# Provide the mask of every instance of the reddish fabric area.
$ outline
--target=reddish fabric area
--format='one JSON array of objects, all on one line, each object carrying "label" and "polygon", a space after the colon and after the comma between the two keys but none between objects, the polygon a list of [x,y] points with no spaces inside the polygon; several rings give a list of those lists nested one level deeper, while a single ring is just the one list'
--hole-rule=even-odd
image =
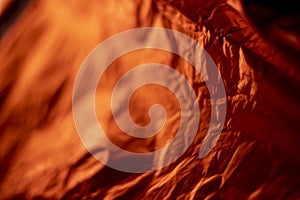
[{"label": "reddish fabric area", "polygon": [[[21,5],[13,1],[6,11],[1,13],[0,22],[0,159],[1,166],[0,181],[0,199],[7,199],[63,199],[248,199],[300,199],[300,151],[299,96],[300,82],[299,15],[292,12],[283,13],[268,4],[242,2],[237,0],[219,1],[143,0],[145,1],[120,0],[86,1],[32,0]],[[164,27],[179,31],[197,40],[210,54],[221,73],[227,93],[227,115],[223,131],[215,148],[204,159],[199,159],[198,152],[210,120],[209,95],[202,79],[182,60],[177,56],[157,51],[143,51],[130,54],[112,64],[105,80],[112,84],[118,76],[131,66],[151,61],[161,62],[171,65],[179,71],[190,81],[198,96],[201,112],[200,126],[196,139],[186,153],[172,164],[158,171],[141,174],[132,174],[118,171],[105,166],[89,154],[78,137],[72,117],[72,89],[76,73],[84,59],[96,45],[114,34],[129,29],[147,26]],[[139,141],[125,138],[128,150],[133,149],[132,144],[137,145],[138,151],[149,151],[160,147],[169,139],[170,135],[160,135],[143,144]],[[111,120],[110,105],[104,102],[103,111],[99,105],[99,121],[105,123],[105,129],[117,132],[115,124]],[[145,103],[145,108],[156,99],[147,90],[135,96],[134,102],[143,102],[146,93],[155,99]],[[148,120],[144,112],[139,112],[135,118],[138,124]],[[159,98],[163,105],[175,101]],[[176,119],[173,125],[169,125],[170,129],[176,129]],[[106,94],[106,89],[99,88],[99,92]],[[154,91],[164,92],[154,87]]]}]

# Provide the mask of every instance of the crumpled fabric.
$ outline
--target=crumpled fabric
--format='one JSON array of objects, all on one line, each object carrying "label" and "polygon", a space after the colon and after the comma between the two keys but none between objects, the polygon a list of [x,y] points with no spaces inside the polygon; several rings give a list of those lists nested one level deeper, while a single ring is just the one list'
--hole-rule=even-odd
[{"label": "crumpled fabric", "polygon": [[[0,159],[1,166],[0,181],[0,199],[159,199],[300,199],[300,168],[299,103],[300,74],[299,69],[299,15],[292,10],[286,13],[264,4],[249,1],[229,0],[220,1],[144,0],[62,1],[56,0],[46,1],[30,0],[22,4],[14,1],[1,12],[0,21]],[[136,174],[127,173],[115,170],[100,163],[85,149],[76,131],[72,115],[72,91],[76,73],[84,59],[97,44],[115,34],[128,29],[150,26],[163,27],[181,32],[198,41],[208,52],[216,64],[224,81],[227,97],[227,113],[223,131],[214,149],[206,157],[199,159],[198,152],[209,123],[209,95],[202,79],[177,56],[165,52],[153,51],[136,52],[119,59],[107,73],[106,79],[110,84],[101,91],[110,90],[118,76],[127,66],[148,62],[152,59],[172,65],[190,81],[199,99],[201,114],[200,126],[196,139],[186,153],[175,162],[158,171]],[[161,147],[169,138],[160,135],[144,144],[139,140],[125,139],[128,143],[122,148],[144,152]],[[105,128],[119,133],[112,119],[108,102],[104,102],[99,119]],[[140,113],[135,120],[147,121],[145,114]],[[177,129],[175,120],[168,130]],[[140,102],[132,105],[144,110]],[[137,95],[136,102],[143,99],[143,95]],[[118,144],[118,136],[114,140]],[[168,94],[172,100],[172,94]]]}]

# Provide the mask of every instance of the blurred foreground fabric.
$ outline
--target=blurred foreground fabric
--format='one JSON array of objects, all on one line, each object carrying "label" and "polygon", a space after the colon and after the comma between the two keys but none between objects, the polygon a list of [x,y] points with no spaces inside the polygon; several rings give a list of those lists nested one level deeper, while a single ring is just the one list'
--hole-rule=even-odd
[{"label": "blurred foreground fabric", "polygon": [[[290,1],[275,5],[268,1],[252,1],[226,0],[222,1],[138,0],[65,1],[53,0],[27,0],[25,1],[2,1],[0,10],[0,199],[198,199],[300,199],[300,92],[300,16]],[[82,144],[76,131],[72,116],[72,91],[76,73],[84,59],[93,48],[102,41],[117,33],[134,28],[149,26],[164,27],[179,31],[197,40],[210,54],[221,73],[227,93],[227,115],[223,131],[215,148],[204,159],[199,159],[198,152],[208,127],[210,108],[209,95],[203,81],[188,64],[177,56],[169,53],[151,50],[134,52],[123,57],[114,62],[104,77],[108,85],[99,87],[99,99],[106,99],[118,77],[132,66],[154,61],[171,65],[188,79],[198,96],[201,113],[201,120],[197,136],[191,147],[174,163],[158,171],[139,174],[132,174],[118,171],[103,165],[90,155]],[[170,121],[165,135],[160,135],[145,141],[137,140],[123,136],[119,138],[120,133],[112,119],[108,101],[102,101],[102,105],[97,105],[98,116],[105,129],[110,131],[110,136],[115,143],[124,144],[123,149],[142,152],[151,151],[164,145],[171,137],[176,125],[176,119]],[[135,96],[132,107],[139,111],[134,115],[137,123],[147,123],[146,105],[157,101],[169,108],[174,117],[178,111],[174,97],[160,88],[147,88]],[[158,92],[165,95],[152,95]]]}]

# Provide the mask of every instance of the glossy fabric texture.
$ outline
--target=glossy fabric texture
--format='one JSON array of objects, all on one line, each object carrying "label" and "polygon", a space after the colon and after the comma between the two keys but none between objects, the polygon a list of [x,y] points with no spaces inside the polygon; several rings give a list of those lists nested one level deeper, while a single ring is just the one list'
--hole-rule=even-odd
[{"label": "glossy fabric texture", "polygon": [[[31,0],[19,6],[13,1],[1,11],[0,24],[0,159],[1,166],[0,183],[0,199],[31,199],[35,198],[46,199],[295,199],[300,198],[300,150],[299,97],[300,82],[299,15],[291,11],[283,13],[266,4],[252,3],[248,1],[242,2],[238,0],[218,1],[142,0],[144,1],[122,0],[85,1]],[[92,157],[82,144],[76,131],[72,115],[72,91],[76,73],[84,59],[97,44],[115,34],[125,30],[149,26],[163,27],[181,32],[198,41],[210,55],[216,64],[224,81],[227,97],[227,115],[222,133],[214,149],[206,157],[199,159],[198,154],[210,120],[210,100],[207,88],[203,80],[188,63],[179,57],[163,51],[147,50],[128,54],[114,62],[98,88],[99,94],[95,100],[102,100],[96,107],[99,121],[111,133],[109,137],[116,144],[129,151],[143,152],[152,151],[161,147],[168,142],[177,128],[180,113],[176,99],[173,94],[157,86],[146,88],[137,93],[130,105],[135,113],[133,117],[137,124],[147,124],[149,120],[146,110],[152,104],[158,101],[167,108],[168,119],[162,133],[145,140],[117,135],[122,133],[112,119],[109,99],[114,85],[119,77],[134,66],[154,61],[171,66],[182,74],[189,82],[197,95],[201,117],[198,133],[190,148],[177,161],[158,171],[136,174],[121,172],[105,166]],[[254,14],[268,11],[265,15]]]}]

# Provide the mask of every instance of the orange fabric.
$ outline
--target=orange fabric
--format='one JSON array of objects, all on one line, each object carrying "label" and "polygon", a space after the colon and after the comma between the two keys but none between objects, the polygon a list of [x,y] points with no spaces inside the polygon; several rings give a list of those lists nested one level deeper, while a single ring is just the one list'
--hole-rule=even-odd
[{"label": "orange fabric", "polygon": [[[1,165],[0,184],[0,199],[31,199],[35,198],[66,199],[243,199],[300,199],[300,180],[299,115],[300,111],[299,100],[300,77],[299,68],[299,15],[293,17],[270,11],[272,16],[277,16],[277,21],[265,22],[264,27],[258,23],[267,16],[254,15],[261,7],[255,4],[243,4],[238,0],[216,1],[114,0],[88,1],[32,0],[14,11],[8,7],[6,12],[0,12],[0,161]],[[120,75],[135,65],[150,62],[159,62],[173,67],[186,77],[196,92],[199,102],[201,117],[198,133],[190,148],[174,163],[158,171],[136,174],[121,172],[103,165],[90,155],[82,144],[76,131],[72,115],[72,91],[76,73],[84,59],[96,45],[113,35],[122,31],[145,26],[164,27],[179,31],[197,40],[210,54],[222,75],[227,95],[227,114],[223,131],[214,149],[203,160],[197,156],[210,119],[210,98],[203,80],[188,63],[178,56],[161,51],[144,50],[131,53],[117,59],[105,73],[98,87],[96,101],[97,116],[111,140],[128,151],[146,152],[157,149],[169,142],[178,128],[178,104],[172,93],[157,86],[147,86],[138,91],[132,98],[130,104],[131,114],[136,123],[143,125],[149,122],[147,111],[150,105],[158,102],[167,107],[169,116],[164,132],[147,139],[137,139],[124,135],[118,128],[112,118],[109,99],[114,84]],[[10,4],[16,6],[16,0]]]}]

